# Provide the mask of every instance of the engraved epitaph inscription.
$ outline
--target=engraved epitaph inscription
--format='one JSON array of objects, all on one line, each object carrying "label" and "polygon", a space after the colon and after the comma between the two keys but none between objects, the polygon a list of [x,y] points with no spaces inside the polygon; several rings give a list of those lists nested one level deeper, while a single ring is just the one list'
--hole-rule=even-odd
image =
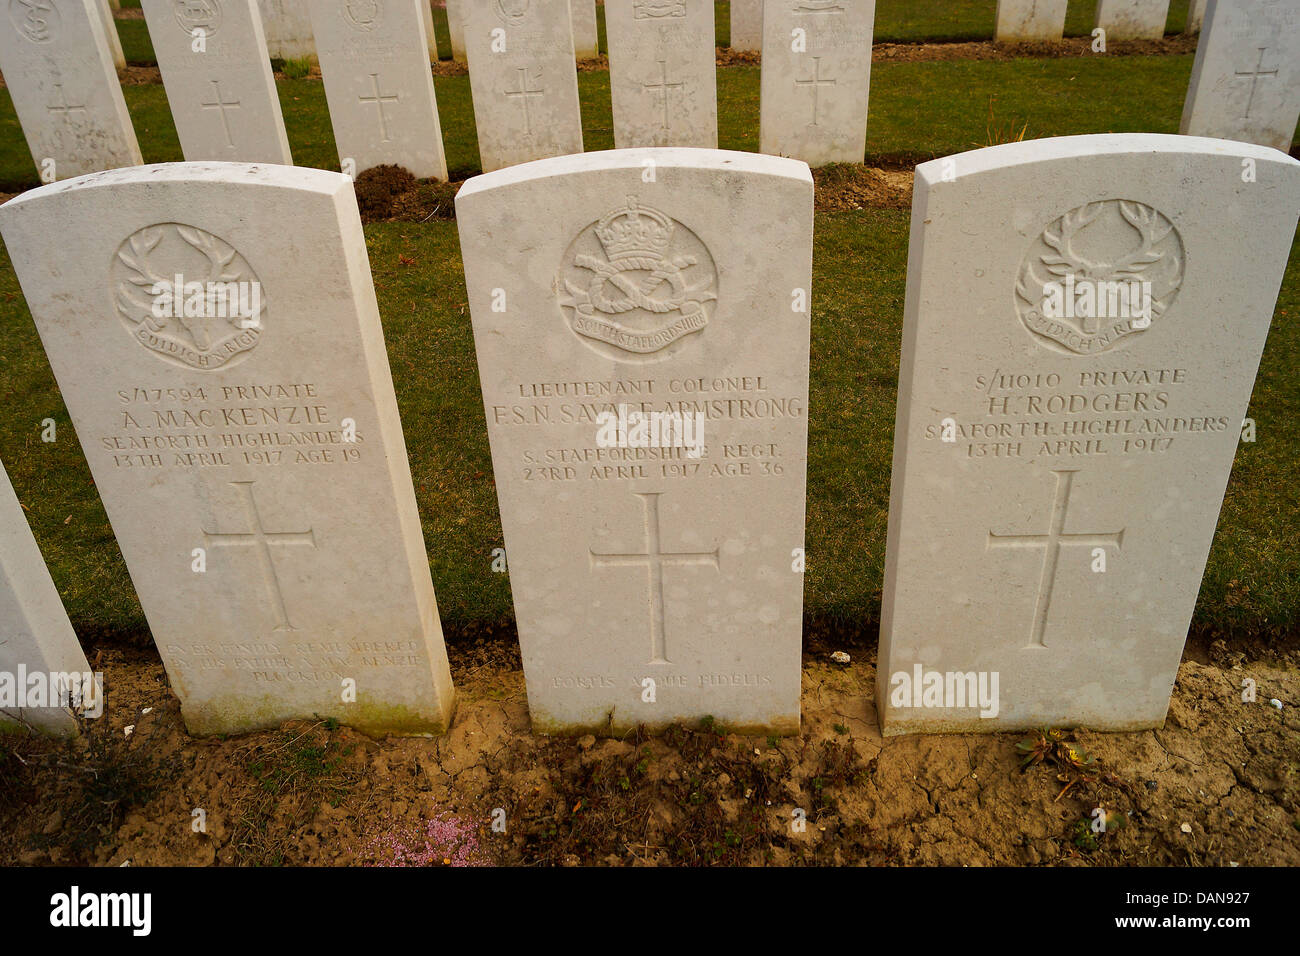
[{"label": "engraved epitaph inscription", "polygon": [[567,250],[557,282],[561,306],[573,331],[600,354],[620,360],[657,360],[675,353],[687,337],[706,328],[711,307],[716,300],[717,271],[712,256],[693,232],[661,212],[630,197],[626,205],[613,210],[579,234]]},{"label": "engraved epitaph inscription", "polygon": [[146,227],[133,233],[122,243],[113,259],[110,272],[111,292],[117,314],[131,335],[143,346],[164,360],[201,370],[211,370],[237,362],[258,344],[263,331],[265,297],[259,294],[261,306],[256,316],[215,315],[208,309],[189,310],[206,313],[185,315],[185,309],[159,308],[158,288],[174,289],[178,275],[183,283],[220,284],[258,283],[257,276],[241,255],[224,240],[198,227],[171,222]]},{"label": "engraved epitaph inscription", "polygon": [[[1140,333],[1162,319],[1175,299],[1183,279],[1185,264],[1182,240],[1173,223],[1159,211],[1140,202],[1117,199],[1089,203],[1068,212],[1050,224],[1032,244],[1022,263],[1015,292],[1017,309],[1026,328],[1046,347],[1069,354],[1089,355],[1107,351],[1132,334]],[[1048,310],[1049,289],[1085,287],[1095,291],[1097,302],[1083,316],[1065,317]],[[1099,305],[1108,294],[1113,302],[1121,291],[1127,296],[1130,283],[1149,284],[1151,314],[1145,318],[1116,316],[1123,309]]]}]

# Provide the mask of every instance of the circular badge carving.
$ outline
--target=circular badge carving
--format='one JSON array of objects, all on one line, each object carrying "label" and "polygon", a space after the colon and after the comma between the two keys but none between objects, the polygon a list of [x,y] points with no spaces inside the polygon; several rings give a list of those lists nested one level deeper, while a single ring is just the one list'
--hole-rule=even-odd
[{"label": "circular badge carving", "polygon": [[612,211],[580,232],[567,249],[557,282],[562,310],[571,329],[590,347],[608,357],[623,361],[657,361],[683,348],[686,339],[706,328],[716,296],[717,268],[708,250],[693,232],[670,217],[629,197],[627,204]]},{"label": "circular badge carving", "polygon": [[1151,206],[1136,201],[1118,199],[1093,202],[1072,210],[1054,221],[1033,241],[1021,265],[1015,293],[1017,310],[1024,325],[1043,346],[1069,354],[1094,355],[1111,349],[1129,336],[1146,331],[1163,318],[1176,297],[1184,276],[1185,260],[1181,237],[1170,219]]},{"label": "circular badge carving", "polygon": [[51,42],[58,36],[61,28],[61,19],[52,0],[8,0],[8,13],[11,21],[21,36],[32,42],[41,43]]},{"label": "circular badge carving", "polygon": [[495,12],[500,19],[510,25],[517,25],[525,19],[528,14],[531,0],[493,0]]},{"label": "circular badge carving", "polygon": [[201,29],[204,37],[210,37],[215,34],[222,21],[222,11],[218,0],[174,0],[174,11],[176,20],[188,36],[197,36],[197,31]]},{"label": "circular badge carving", "polygon": [[341,14],[346,22],[353,28],[363,32],[371,32],[378,26],[382,18],[382,10],[377,0],[345,0],[341,8]]},{"label": "circular badge carving", "polygon": [[249,264],[229,243],[202,228],[176,223],[164,223],[137,230],[121,244],[111,264],[110,279],[117,314],[135,340],[166,361],[201,370],[213,370],[241,361],[260,341],[266,309],[259,280]]}]

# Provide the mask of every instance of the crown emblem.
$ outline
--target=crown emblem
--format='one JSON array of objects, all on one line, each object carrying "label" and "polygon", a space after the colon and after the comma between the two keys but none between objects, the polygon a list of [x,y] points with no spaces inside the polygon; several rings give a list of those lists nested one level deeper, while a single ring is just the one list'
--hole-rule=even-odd
[{"label": "crown emblem", "polygon": [[629,197],[627,206],[608,213],[596,224],[595,233],[611,262],[633,258],[661,259],[671,242],[675,226],[672,220],[664,214],[647,206],[640,205],[634,197]]}]

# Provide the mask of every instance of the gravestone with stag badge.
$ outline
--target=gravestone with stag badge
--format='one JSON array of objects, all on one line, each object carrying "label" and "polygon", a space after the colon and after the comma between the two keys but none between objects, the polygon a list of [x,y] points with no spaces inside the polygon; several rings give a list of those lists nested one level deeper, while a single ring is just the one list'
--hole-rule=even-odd
[{"label": "gravestone with stag badge", "polygon": [[583,142],[573,38],[568,0],[495,0],[467,3],[461,6],[482,169],[486,172],[545,157],[582,153]]},{"label": "gravestone with stag badge", "polygon": [[813,182],[805,163],[744,153],[674,148],[622,150],[541,161],[469,180],[456,198],[480,376],[533,727],[543,733],[620,733],[712,716],[722,726],[749,733],[792,734],[799,729],[803,524],[805,493]]},{"label": "gravestone with stag badge", "polygon": [[925,163],[917,168],[904,321],[876,700],[885,733],[990,731],[1075,726],[1114,731],[1159,727],[1163,722],[1300,211],[1300,163],[1264,146],[1148,133],[1049,139],[999,146]]},{"label": "gravestone with stag badge", "polygon": [[1257,143],[1286,152],[1291,148],[1300,115],[1300,5],[1290,0],[1213,0],[1199,41],[1180,126],[1180,133]]},{"label": "gravestone with stag badge", "polygon": [[188,161],[214,160],[292,164],[292,160],[274,79],[266,53],[266,41],[256,0],[141,0],[183,153]]},{"label": "gravestone with stag badge", "polygon": [[317,50],[341,167],[355,174],[382,164],[398,165],[419,178],[447,179],[447,171],[431,68],[426,54],[425,31],[419,11],[429,9],[425,0],[309,0]]},{"label": "gravestone with stag badge", "polygon": [[615,145],[619,148],[643,146],[684,146],[712,148],[717,146],[717,110],[713,4],[705,2],[646,0],[607,0],[606,9]]},{"label": "gravestone with stag badge", "polygon": [[338,173],[276,165],[178,163],[104,173],[23,193],[0,208],[4,240],[190,732],[208,734],[276,727],[289,718],[333,718],[369,733],[433,734],[447,729],[453,707],[451,682],[352,180]]},{"label": "gravestone with stag badge", "polygon": [[837,162],[862,163],[865,152],[875,0],[765,0],[763,19],[764,33],[761,84],[760,152],[800,159],[816,167]]},{"label": "gravestone with stag badge", "polygon": [[113,63],[104,26],[100,0],[11,0],[5,8],[6,22],[0,32],[0,69],[41,180],[50,182],[104,169],[140,164],[141,155]]}]

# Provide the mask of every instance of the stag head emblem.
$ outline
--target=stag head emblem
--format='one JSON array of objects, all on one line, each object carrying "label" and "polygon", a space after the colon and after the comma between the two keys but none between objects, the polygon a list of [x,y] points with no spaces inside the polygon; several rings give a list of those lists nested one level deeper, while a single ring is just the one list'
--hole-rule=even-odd
[{"label": "stag head emblem", "polygon": [[204,370],[216,369],[244,356],[260,339],[265,311],[260,282],[248,263],[228,242],[203,229],[177,223],[166,223],[139,229],[121,244],[111,265],[111,280],[117,314],[133,337],[144,346],[169,361]]},{"label": "stag head emblem", "polygon": [[1090,203],[1072,210],[1051,223],[1032,244],[1022,263],[1015,292],[1017,309],[1026,328],[1051,349],[1090,356],[1110,349],[1130,334],[1143,332],[1166,313],[1181,286],[1185,265],[1183,244],[1175,225],[1159,211],[1141,202],[1118,199]]}]

